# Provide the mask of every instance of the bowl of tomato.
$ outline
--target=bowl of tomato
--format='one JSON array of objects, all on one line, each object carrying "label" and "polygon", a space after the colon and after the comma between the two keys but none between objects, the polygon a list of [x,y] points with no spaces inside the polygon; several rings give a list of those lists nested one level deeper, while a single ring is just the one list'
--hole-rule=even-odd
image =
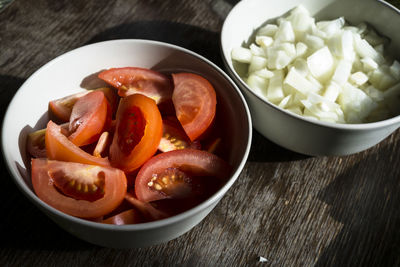
[{"label": "bowl of tomato", "polygon": [[[251,118],[247,105],[239,89],[223,71],[207,59],[186,49],[166,43],[146,40],[113,40],[84,46],[57,57],[36,71],[19,89],[10,103],[4,118],[2,130],[2,151],[12,179],[25,196],[64,230],[88,242],[102,246],[118,248],[143,247],[165,242],[183,234],[199,223],[213,209],[239,176],[248,157],[252,134]],[[19,112],[22,105],[30,114]]]}]

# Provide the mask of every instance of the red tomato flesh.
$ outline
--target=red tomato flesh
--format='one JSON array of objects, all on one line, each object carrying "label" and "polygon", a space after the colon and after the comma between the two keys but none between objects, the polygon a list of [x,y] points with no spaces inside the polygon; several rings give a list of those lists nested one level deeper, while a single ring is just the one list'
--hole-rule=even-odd
[{"label": "red tomato flesh", "polygon": [[172,99],[176,112],[177,117],[189,138],[193,141],[201,136],[211,125],[214,119],[216,110],[216,94],[214,89],[208,80],[196,74],[188,73],[180,73],[176,74],[172,74],[174,85],[174,89]]},{"label": "red tomato flesh", "polygon": [[104,87],[99,89],[85,91],[70,95],[59,99],[53,100],[49,102],[49,112],[51,117],[55,117],[56,120],[62,122],[68,122],[74,105],[80,98],[91,92],[99,91],[103,92],[107,99],[111,107],[112,113],[115,112],[118,104],[118,97],[112,88]]},{"label": "red tomato flesh", "polygon": [[161,115],[154,100],[140,94],[134,94],[121,99],[116,118],[116,128],[110,148],[110,160],[112,165],[121,169],[128,173],[136,170],[156,152],[162,136],[162,122]]},{"label": "red tomato flesh", "polygon": [[48,158],[54,160],[74,162],[103,166],[110,166],[110,163],[107,158],[99,158],[92,155],[84,151],[80,148],[71,142],[62,132],[61,127],[51,121],[48,122],[45,137],[46,150]]},{"label": "red tomato flesh", "polygon": [[170,79],[165,75],[161,73],[148,69],[132,67],[126,67],[124,68],[114,68],[101,72],[98,77],[114,87],[118,89],[118,94],[123,97],[134,94],[142,94],[154,100],[157,104],[165,101],[171,99],[172,93],[172,84]]},{"label": "red tomato flesh", "polygon": [[183,149],[181,150],[176,150],[159,154],[153,157],[144,164],[137,175],[135,183],[135,192],[138,199],[142,201],[147,202],[168,198],[182,198],[195,196],[199,193],[196,192],[201,184],[202,177],[213,177],[223,182],[227,177],[228,179],[231,169],[230,165],[217,156],[208,152],[194,149]]},{"label": "red tomato flesh", "polygon": [[160,211],[155,208],[149,203],[141,201],[136,198],[130,193],[129,192],[125,195],[125,199],[136,208],[136,209],[140,211],[147,220],[147,221],[151,221],[163,219],[169,217],[167,213]]},{"label": "red tomato flesh", "polygon": [[108,119],[111,121],[110,106],[103,92],[101,91],[95,91],[87,94],[78,99],[78,100],[73,107],[70,117],[69,130],[70,134],[68,138],[73,143],[78,146],[90,144],[96,141],[102,132],[106,125],[107,120],[107,115],[110,116]]},{"label": "red tomato flesh", "polygon": [[69,162],[65,162],[42,159],[32,159],[32,182],[34,190],[38,197],[46,203],[55,208],[70,215],[83,218],[93,218],[100,217],[109,213],[121,204],[124,199],[126,193],[127,187],[125,174],[121,170],[114,168],[91,165]]},{"label": "red tomato flesh", "polygon": [[142,221],[140,214],[135,210],[134,209],[130,209],[108,218],[102,221],[103,223],[108,224],[121,225],[130,224],[134,224],[141,223]]}]

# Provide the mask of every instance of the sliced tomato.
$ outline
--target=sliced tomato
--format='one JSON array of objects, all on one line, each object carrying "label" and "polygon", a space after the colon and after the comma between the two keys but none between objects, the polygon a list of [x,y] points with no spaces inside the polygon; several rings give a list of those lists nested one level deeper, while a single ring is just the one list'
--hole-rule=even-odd
[{"label": "sliced tomato", "polygon": [[103,166],[110,166],[110,161],[106,158],[99,158],[91,155],[80,148],[71,142],[62,132],[62,128],[53,122],[49,121],[46,132],[45,137],[46,150],[48,158],[54,160],[74,162]]},{"label": "sliced tomato", "polygon": [[67,122],[69,121],[72,110],[73,107],[78,100],[80,98],[91,92],[96,91],[102,91],[108,100],[111,107],[111,113],[115,112],[118,104],[118,97],[112,88],[105,87],[103,88],[97,88],[99,89],[85,91],[70,95],[59,99],[53,100],[49,102],[49,111],[51,118],[61,122]]},{"label": "sliced tomato", "polygon": [[116,128],[110,148],[110,160],[112,165],[121,169],[129,173],[137,169],[156,152],[162,136],[162,120],[161,115],[154,100],[143,95],[139,94],[134,94],[121,99],[116,118]]},{"label": "sliced tomato", "polygon": [[109,213],[121,204],[124,199],[127,188],[125,173],[120,170],[115,168],[83,164],[70,162],[66,162],[43,159],[32,159],[32,182],[34,190],[37,195],[42,201],[59,210],[70,215],[83,218],[93,218],[100,217]]},{"label": "sliced tomato", "polygon": [[176,112],[177,117],[189,138],[193,141],[202,135],[211,125],[214,119],[216,110],[216,94],[214,89],[210,82],[204,78],[196,74],[188,73],[179,73],[177,74],[172,74],[174,85],[174,89],[172,99]]},{"label": "sliced tomato", "polygon": [[[46,129],[42,129],[29,133],[27,138],[26,145],[27,152],[33,157],[38,158],[43,158],[47,156],[45,144],[45,137]],[[65,124],[60,125],[63,130],[68,131],[69,124],[67,123],[63,123]]]},{"label": "sliced tomato", "polygon": [[46,129],[42,129],[28,134],[26,145],[27,152],[33,157],[37,158],[41,158],[46,157],[45,139],[45,135]]},{"label": "sliced tomato", "polygon": [[143,214],[143,216],[148,220],[146,221],[151,221],[163,219],[168,217],[170,216],[166,213],[155,208],[149,203],[141,201],[134,197],[134,195],[128,192],[125,196],[125,199]]},{"label": "sliced tomato", "polygon": [[131,224],[141,223],[142,221],[141,217],[138,211],[137,211],[133,209],[130,209],[108,218],[102,221],[103,223],[110,224],[120,225]]},{"label": "sliced tomato", "polygon": [[[107,122],[111,123],[111,117],[109,104],[103,92],[101,91],[93,91],[79,98],[73,107],[70,117],[69,130],[70,134],[68,138],[73,143],[78,146],[81,146],[93,143],[97,140],[104,129]],[[108,114],[109,118],[106,118]]]},{"label": "sliced tomato", "polygon": [[135,192],[138,199],[142,201],[147,202],[169,198],[182,198],[193,197],[204,193],[200,185],[204,185],[203,180],[207,179],[211,177],[212,183],[220,185],[221,181],[223,181],[229,176],[231,169],[228,163],[217,156],[208,152],[194,149],[184,149],[180,150],[176,150],[159,154],[153,157],[144,164],[137,175],[135,183]]},{"label": "sliced tomato", "polygon": [[165,101],[171,99],[173,87],[172,88],[172,83],[168,76],[153,70],[134,67],[127,67],[123,68],[114,68],[101,72],[98,77],[114,87],[118,89],[118,94],[123,97],[130,95],[139,93],[155,100],[157,104]]},{"label": "sliced tomato", "polygon": [[180,125],[176,125],[168,120],[163,120],[163,135],[159,144],[158,149],[162,152],[166,152],[174,150],[187,148],[200,149],[201,147],[200,142],[195,141],[193,142],[190,140]]}]

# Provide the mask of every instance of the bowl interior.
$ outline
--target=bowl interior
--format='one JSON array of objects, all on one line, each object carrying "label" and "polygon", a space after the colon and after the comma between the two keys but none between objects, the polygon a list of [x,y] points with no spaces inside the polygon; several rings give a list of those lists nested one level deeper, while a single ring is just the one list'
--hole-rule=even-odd
[{"label": "bowl interior", "polygon": [[[223,114],[221,122],[226,130],[225,140],[228,147],[234,148],[229,153],[227,159],[234,169],[232,177],[223,188],[218,191],[211,201],[215,202],[227,191],[239,174],[247,158],[251,140],[251,124],[248,109],[240,92],[227,75],[222,72],[209,61],[187,50],[168,44],[143,40],[116,40],[89,45],[76,49],[57,58],[42,67],[29,78],[18,91],[9,106],[4,119],[2,131],[2,138],[3,154],[9,169],[19,188],[38,205],[55,214],[59,213],[39,200],[33,192],[30,177],[30,161],[25,149],[27,135],[32,131],[44,128],[48,120],[47,108],[49,101],[84,90],[81,86],[82,82],[101,70],[116,67],[134,66],[168,72],[177,72],[181,71],[194,72],[202,75],[214,85],[217,95],[218,108],[217,112]],[[202,203],[201,205],[210,205],[210,203]],[[68,219],[68,215],[62,215]]]}]

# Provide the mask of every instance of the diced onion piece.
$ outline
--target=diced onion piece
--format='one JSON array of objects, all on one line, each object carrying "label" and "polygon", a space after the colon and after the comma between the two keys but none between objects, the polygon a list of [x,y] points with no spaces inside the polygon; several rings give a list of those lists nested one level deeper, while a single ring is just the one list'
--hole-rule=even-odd
[{"label": "diced onion piece", "polygon": [[390,72],[394,78],[395,77],[398,80],[400,80],[400,63],[396,60],[395,59],[390,67]]},{"label": "diced onion piece", "polygon": [[268,79],[272,78],[274,75],[275,74],[271,71],[270,71],[266,68],[262,68],[262,69],[255,71],[252,73],[263,78]]},{"label": "diced onion piece", "polygon": [[307,33],[303,41],[309,48],[310,49],[314,51],[315,50],[322,48],[325,44],[323,39],[317,36],[312,35]]},{"label": "diced onion piece", "polygon": [[381,64],[385,61],[382,55],[375,50],[366,40],[362,39],[361,38],[359,35],[353,35],[355,44],[355,49],[360,56],[360,57],[364,58],[367,57],[371,58],[376,62],[379,64]]},{"label": "diced onion piece", "polygon": [[363,64],[364,71],[369,72],[367,71],[372,71],[378,68],[379,67],[378,64],[371,58],[368,57],[361,59],[361,61]]},{"label": "diced onion piece", "polygon": [[332,81],[333,81],[339,85],[341,86],[346,82],[347,82],[351,73],[352,65],[352,63],[346,60],[340,60],[337,65],[334,73],[332,77]]},{"label": "diced onion piece", "polygon": [[388,42],[387,38],[381,37],[383,36],[378,35],[376,31],[370,28],[368,31],[368,32],[364,37],[364,38],[367,42],[373,46],[382,45],[383,45]]},{"label": "diced onion piece", "polygon": [[252,43],[249,47],[250,50],[254,57],[255,56],[259,56],[266,57],[266,52],[263,48],[256,45],[257,44]]},{"label": "diced onion piece", "polygon": [[287,96],[281,100],[281,102],[277,105],[282,108],[286,108],[292,96],[293,95],[289,95]]},{"label": "diced onion piece", "polygon": [[379,69],[374,70],[370,76],[369,80],[374,87],[381,90],[385,90],[392,86],[396,83],[396,79],[393,78],[390,73],[389,73],[382,68],[377,68]]},{"label": "diced onion piece", "polygon": [[338,33],[341,30],[345,23],[345,21],[343,17],[342,17],[329,21],[321,21],[316,23],[317,28],[322,31],[325,32],[327,37],[329,37],[333,35]]},{"label": "diced onion piece", "polygon": [[315,52],[310,56],[307,59],[307,63],[310,71],[312,75],[316,78],[321,81],[324,81],[329,78],[332,73],[333,70],[334,60],[327,46],[324,46],[324,47],[320,49]]},{"label": "diced onion piece", "polygon": [[295,38],[295,35],[293,30],[292,25],[290,21],[285,20],[283,21],[282,21],[276,33],[275,34],[275,38],[273,38],[277,41],[286,42],[294,42]]},{"label": "diced onion piece", "polygon": [[358,86],[360,86],[364,84],[368,81],[368,76],[362,72],[358,71],[360,72],[358,72],[351,74],[350,79],[350,81],[354,84]]},{"label": "diced onion piece", "polygon": [[253,56],[251,51],[250,50],[250,49],[242,47],[236,47],[232,49],[231,54],[232,59],[243,63],[250,63]]},{"label": "diced onion piece", "polygon": [[288,19],[291,21],[292,25],[293,28],[296,33],[296,34],[306,32],[310,30],[315,24],[315,19],[310,16],[309,12],[304,6],[300,5],[299,5],[291,11],[290,15]]},{"label": "diced onion piece", "polygon": [[283,84],[283,80],[284,74],[282,70],[277,70],[272,73],[274,73],[273,77],[269,80],[269,84],[267,92],[267,99],[273,103],[279,103],[284,97],[283,89],[282,88]]},{"label": "diced onion piece", "polygon": [[302,42],[297,42],[295,46],[296,50],[296,57],[300,57],[304,55],[305,55],[305,52],[306,54],[308,48],[307,45]]},{"label": "diced onion piece", "polygon": [[341,91],[341,87],[336,83],[337,82],[331,81],[326,88],[325,92],[323,93],[323,97],[330,101],[335,102]]},{"label": "diced onion piece", "polygon": [[255,74],[250,74],[247,80],[247,85],[252,89],[260,94],[265,94],[266,90],[268,86],[268,80]]},{"label": "diced onion piece", "polygon": [[302,58],[297,58],[293,63],[293,67],[297,69],[295,70],[299,72],[298,73],[305,77],[306,76],[309,74],[309,71],[306,60]]},{"label": "diced onion piece", "polygon": [[259,70],[267,66],[267,59],[265,57],[257,56],[253,56],[250,63],[249,68],[249,73],[251,73],[257,70]]},{"label": "diced onion piece", "polygon": [[271,45],[273,43],[274,39],[268,36],[256,36],[255,43],[263,47],[267,47]]},{"label": "diced onion piece", "polygon": [[318,86],[317,86],[308,80],[299,73],[296,69],[292,67],[286,77],[284,81],[284,83],[289,85],[297,91],[303,94],[303,95],[307,95],[310,92],[316,92],[319,90]]},{"label": "diced onion piece", "polygon": [[258,30],[257,35],[268,36],[272,37],[273,36],[275,35],[278,29],[278,26],[274,24],[266,24],[266,25],[262,27]]},{"label": "diced onion piece", "polygon": [[268,68],[274,70],[272,69],[280,70],[284,68],[291,62],[292,58],[284,51],[279,48],[274,46],[275,47],[268,47],[267,51],[268,59],[268,63],[267,61]]},{"label": "diced onion piece", "polygon": [[378,102],[383,100],[384,98],[384,93],[381,91],[377,89],[371,85],[364,89],[364,92],[371,97],[374,101]]},{"label": "diced onion piece", "polygon": [[343,87],[341,94],[339,96],[338,101],[346,115],[346,121],[349,123],[362,123],[363,119],[367,117],[370,112],[377,107],[377,103],[363,91],[355,87],[348,83],[346,83]]}]

